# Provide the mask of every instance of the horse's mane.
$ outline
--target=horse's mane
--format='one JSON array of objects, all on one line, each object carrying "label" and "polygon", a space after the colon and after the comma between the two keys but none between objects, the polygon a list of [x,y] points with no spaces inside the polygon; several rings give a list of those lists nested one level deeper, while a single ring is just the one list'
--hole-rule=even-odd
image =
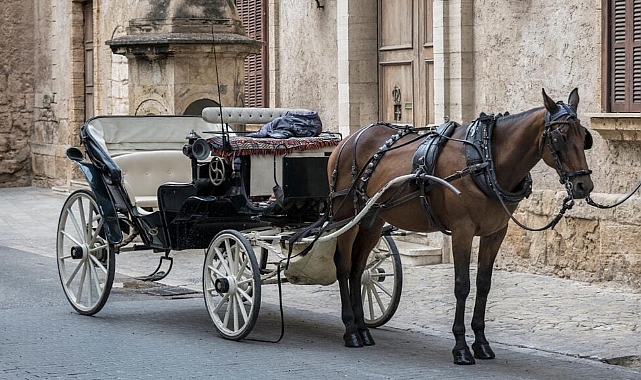
[{"label": "horse's mane", "polygon": [[529,117],[534,113],[538,112],[544,107],[539,107],[515,114],[509,114],[501,117],[497,119],[497,123],[500,123],[504,121],[518,124],[518,122],[522,119],[528,118]]}]

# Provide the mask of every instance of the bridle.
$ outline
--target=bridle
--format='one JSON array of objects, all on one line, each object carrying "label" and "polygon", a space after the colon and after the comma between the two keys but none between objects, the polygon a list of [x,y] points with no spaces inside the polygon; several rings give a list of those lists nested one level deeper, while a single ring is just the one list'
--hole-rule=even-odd
[{"label": "bridle", "polygon": [[[543,132],[539,149],[541,155],[545,144],[549,147],[556,166],[557,172],[559,176],[560,183],[565,185],[569,192],[571,191],[571,184],[570,179],[577,176],[589,175],[593,172],[588,169],[583,169],[571,172],[567,171],[561,163],[559,153],[567,149],[567,139],[561,130],[561,125],[570,125],[572,120],[577,120],[577,115],[574,109],[570,106],[562,102],[557,102],[558,110],[554,115],[546,111],[545,120],[545,128]],[[589,131],[585,129],[586,134],[584,144],[584,150],[589,150],[592,146],[592,137]],[[559,119],[565,116],[561,121]]]},{"label": "bridle", "polygon": [[[570,106],[560,101],[556,103],[559,109],[552,115],[548,110],[545,115],[545,126],[539,147],[539,155],[542,155],[545,144],[549,147],[553,158],[555,162],[557,172],[559,176],[560,183],[564,185],[568,194],[564,199],[562,207],[555,217],[545,226],[538,228],[531,228],[519,222],[512,214],[507,207],[503,199],[499,198],[500,202],[512,221],[522,228],[531,231],[542,231],[556,226],[567,210],[570,210],[574,205],[574,199],[571,178],[578,176],[591,174],[593,172],[588,169],[582,169],[577,171],[569,172],[565,169],[561,162],[559,154],[567,149],[567,138],[560,129],[562,125],[570,125],[572,120],[577,120],[577,115],[575,110]],[[591,149],[593,141],[589,131],[585,129],[586,134],[584,142],[584,150]],[[562,120],[559,119],[565,116]]]}]

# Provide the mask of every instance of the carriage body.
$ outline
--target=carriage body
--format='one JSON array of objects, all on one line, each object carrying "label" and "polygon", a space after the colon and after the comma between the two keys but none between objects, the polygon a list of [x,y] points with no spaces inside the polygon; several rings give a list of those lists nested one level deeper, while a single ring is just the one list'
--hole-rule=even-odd
[{"label": "carriage body", "polygon": [[[229,339],[242,339],[251,331],[260,305],[260,284],[279,281],[281,271],[291,283],[327,285],[335,281],[332,242],[320,245],[313,255],[321,260],[307,259],[282,271],[281,263],[289,260],[287,238],[297,230],[313,223],[327,210],[329,189],[326,169],[328,157],[342,138],[337,134],[325,134],[318,137],[281,140],[250,138],[228,126],[242,124],[264,124],[293,110],[286,109],[210,108],[203,111],[203,116],[101,116],[89,119],[81,129],[81,140],[84,150],[69,148],[66,156],[75,162],[87,179],[91,191],[74,192],[63,207],[58,228],[58,265],[63,288],[72,306],[82,314],[94,315],[104,306],[113,281],[115,264],[114,253],[138,250],[152,250],[164,253],[156,271],[144,279],[160,280],[172,269],[160,270],[164,260],[172,264],[170,252],[192,249],[205,249],[205,257],[203,285],[208,308],[220,333]],[[214,314],[221,307],[212,299],[217,296],[224,301],[232,291],[239,291],[249,308],[239,313],[246,321],[235,327]],[[385,235],[381,241],[389,252],[395,253],[392,274],[400,275],[400,258],[391,237]],[[251,285],[229,285],[236,279],[221,274],[220,270],[247,271],[247,280]],[[400,282],[392,304],[395,311],[400,293]],[[88,212],[87,216],[74,217],[74,213]],[[376,316],[373,323],[379,323],[383,320]],[[379,255],[377,260],[392,258]],[[233,252],[219,252],[231,247]],[[379,274],[379,264],[372,268]],[[232,262],[221,265],[225,259]],[[230,268],[242,264],[243,268]],[[392,316],[387,313],[385,322]]]}]

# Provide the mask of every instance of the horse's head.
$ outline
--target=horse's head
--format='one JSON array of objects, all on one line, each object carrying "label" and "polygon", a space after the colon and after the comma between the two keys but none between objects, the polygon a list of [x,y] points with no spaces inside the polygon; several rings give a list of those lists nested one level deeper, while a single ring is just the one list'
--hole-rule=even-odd
[{"label": "horse's head", "polygon": [[545,128],[540,145],[541,156],[545,163],[556,170],[560,178],[560,182],[566,186],[574,198],[578,199],[587,197],[593,189],[594,185],[590,177],[592,171],[588,169],[584,151],[592,147],[592,137],[590,133],[580,122],[576,113],[579,101],[578,90],[574,89],[569,96],[568,105],[560,101],[555,103],[543,90],[543,97],[546,110],[545,119]]}]

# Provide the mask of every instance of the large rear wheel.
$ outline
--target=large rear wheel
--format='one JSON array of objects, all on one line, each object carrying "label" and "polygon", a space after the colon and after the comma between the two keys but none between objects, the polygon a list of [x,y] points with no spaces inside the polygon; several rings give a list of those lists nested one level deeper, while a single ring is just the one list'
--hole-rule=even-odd
[{"label": "large rear wheel", "polygon": [[252,330],[257,320],[261,302],[261,291],[260,268],[251,245],[242,234],[234,230],[225,230],[217,234],[210,244],[206,252],[203,274],[203,289],[206,306],[217,330],[225,339],[240,340],[246,337]]},{"label": "large rear wheel", "polygon": [[362,293],[363,307],[365,323],[368,327],[373,328],[380,327],[389,321],[397,310],[400,300],[402,289],[402,268],[401,261],[397,247],[391,236],[382,235],[376,247],[370,252],[365,269],[362,276]]},{"label": "large rear wheel", "polygon": [[107,301],[113,283],[115,271],[115,249],[107,240],[105,232],[104,220],[92,192],[85,190],[77,190],[69,196],[63,206],[59,219],[57,235],[57,262],[59,275],[65,295],[73,308],[79,313],[85,315],[92,315],[100,311]]}]

